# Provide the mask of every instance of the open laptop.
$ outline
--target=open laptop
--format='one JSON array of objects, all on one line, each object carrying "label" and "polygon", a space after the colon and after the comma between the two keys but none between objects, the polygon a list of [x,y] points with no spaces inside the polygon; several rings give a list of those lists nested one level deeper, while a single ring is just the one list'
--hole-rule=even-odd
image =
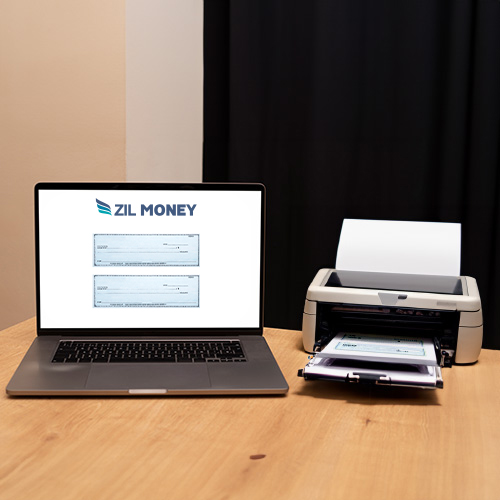
[{"label": "open laptop", "polygon": [[37,337],[6,388],[8,395],[172,395],[285,394],[288,386],[263,336],[264,243],[265,239],[265,187],[258,184],[41,183],[35,186]]}]

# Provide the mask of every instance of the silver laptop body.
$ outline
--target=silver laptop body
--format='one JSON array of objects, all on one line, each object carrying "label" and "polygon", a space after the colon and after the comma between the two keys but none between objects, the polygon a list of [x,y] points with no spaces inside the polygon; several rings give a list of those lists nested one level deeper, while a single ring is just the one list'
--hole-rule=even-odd
[{"label": "silver laptop body", "polygon": [[285,394],[288,386],[263,336],[264,247],[265,243],[265,187],[259,184],[42,183],[35,186],[35,217],[37,336],[6,388],[11,396],[146,395]]}]

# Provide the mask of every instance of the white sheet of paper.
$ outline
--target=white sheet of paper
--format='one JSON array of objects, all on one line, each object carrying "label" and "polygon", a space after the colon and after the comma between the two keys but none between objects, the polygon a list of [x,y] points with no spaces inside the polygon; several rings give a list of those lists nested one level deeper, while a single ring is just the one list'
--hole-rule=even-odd
[{"label": "white sheet of paper", "polygon": [[453,276],[460,276],[461,236],[461,225],[457,223],[448,223],[344,219],[337,252],[336,269],[354,271]]},{"label": "white sheet of paper", "polygon": [[319,357],[327,357],[344,358],[385,362],[420,364],[424,365],[432,364],[436,364],[436,357],[434,344],[431,338],[397,336],[391,335],[380,335],[356,333],[338,333],[322,351],[316,355]]}]

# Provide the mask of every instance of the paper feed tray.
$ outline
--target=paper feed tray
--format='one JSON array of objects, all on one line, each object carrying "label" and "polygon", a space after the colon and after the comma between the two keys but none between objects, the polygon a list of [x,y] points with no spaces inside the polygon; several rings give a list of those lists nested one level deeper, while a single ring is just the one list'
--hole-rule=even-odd
[{"label": "paper feed tray", "polygon": [[435,389],[443,387],[441,368],[437,362],[433,339],[349,333],[339,333],[322,351],[315,354],[299,374],[307,380],[319,379],[355,383],[361,383]]}]

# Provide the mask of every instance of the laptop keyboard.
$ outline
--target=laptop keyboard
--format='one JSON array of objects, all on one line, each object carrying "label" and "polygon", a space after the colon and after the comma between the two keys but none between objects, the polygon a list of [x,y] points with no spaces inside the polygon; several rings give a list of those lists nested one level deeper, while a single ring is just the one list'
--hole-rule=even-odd
[{"label": "laptop keyboard", "polygon": [[137,362],[176,363],[225,362],[242,362],[246,361],[240,342],[236,340],[232,341],[141,341],[115,342],[61,341],[51,363],[124,363]]}]

